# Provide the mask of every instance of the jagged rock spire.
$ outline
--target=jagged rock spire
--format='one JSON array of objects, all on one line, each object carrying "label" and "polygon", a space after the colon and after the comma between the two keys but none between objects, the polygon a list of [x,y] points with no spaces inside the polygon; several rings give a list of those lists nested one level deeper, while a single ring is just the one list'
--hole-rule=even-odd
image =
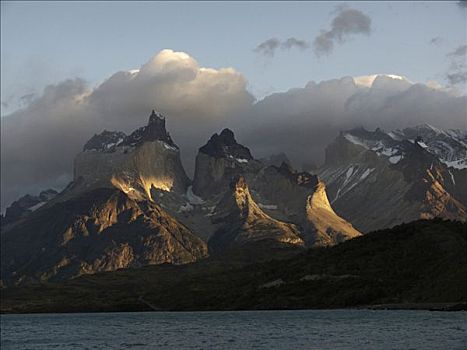
[{"label": "jagged rock spire", "polygon": [[208,141],[205,145],[200,148],[196,159],[195,174],[193,184],[193,190],[196,195],[206,198],[214,194],[220,193],[229,187],[232,176],[239,174],[244,174],[254,168],[260,166],[260,162],[255,161],[248,148],[238,143],[235,138],[233,131],[226,128],[221,131],[220,134],[215,133]]},{"label": "jagged rock spire", "polygon": [[152,141],[159,140],[163,141],[172,146],[176,146],[175,145],[166,129],[165,122],[165,118],[162,114],[154,112],[156,111],[152,109],[152,112],[149,118],[148,124],[145,128],[143,134],[143,141]]},{"label": "jagged rock spire", "polygon": [[149,118],[149,124],[156,121],[156,119],[166,120],[165,119],[165,118],[161,113],[157,112],[153,109]]}]

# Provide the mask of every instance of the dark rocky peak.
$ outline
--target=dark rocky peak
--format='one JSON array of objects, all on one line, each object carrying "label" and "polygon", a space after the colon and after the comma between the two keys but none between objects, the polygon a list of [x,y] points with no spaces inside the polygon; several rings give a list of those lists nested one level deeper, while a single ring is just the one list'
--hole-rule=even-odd
[{"label": "dark rocky peak", "polygon": [[162,120],[164,123],[164,128],[165,126],[165,118],[161,113],[157,112],[153,109],[149,118],[149,124],[156,123],[160,123]]},{"label": "dark rocky peak", "polygon": [[241,144],[237,143],[234,134],[231,130],[226,128],[219,135],[215,133],[206,144],[199,149],[199,151],[210,156],[217,158],[233,158],[242,160],[244,159],[249,160],[253,159],[249,149]]},{"label": "dark rocky peak", "polygon": [[126,137],[127,137],[125,133],[116,131],[110,131],[104,130],[101,134],[96,134],[87,141],[83,148],[83,151],[89,151],[93,150],[98,151],[107,151],[111,152],[118,146],[124,143]]},{"label": "dark rocky peak", "polygon": [[290,164],[283,162],[280,167],[273,166],[273,168],[277,169],[278,173],[279,173],[288,179],[294,184],[304,187],[309,188],[314,188],[318,183],[318,177],[307,172],[299,172],[292,168]]},{"label": "dark rocky peak", "polygon": [[2,225],[10,224],[22,218],[28,214],[34,211],[55,197],[59,193],[51,188],[47,190],[43,191],[38,195],[32,195],[28,194],[21,197],[17,200],[12,203],[6,210],[4,218],[2,220]]},{"label": "dark rocky peak", "polygon": [[160,140],[172,146],[176,146],[175,145],[169,134],[166,129],[166,121],[163,115],[152,110],[152,112],[149,118],[149,122],[144,131],[143,137],[144,141],[151,141]]},{"label": "dark rocky peak", "polygon": [[136,130],[125,139],[125,145],[135,146],[142,143],[146,142],[157,141],[157,140],[162,141],[172,147],[178,148],[178,146],[174,143],[166,129],[165,121],[165,117],[163,115],[152,110],[147,126],[140,128]]}]

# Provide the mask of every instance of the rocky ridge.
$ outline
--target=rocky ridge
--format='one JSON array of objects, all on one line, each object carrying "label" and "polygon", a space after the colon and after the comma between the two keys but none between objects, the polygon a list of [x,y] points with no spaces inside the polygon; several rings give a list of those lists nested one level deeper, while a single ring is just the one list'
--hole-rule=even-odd
[{"label": "rocky ridge", "polygon": [[24,220],[2,234],[1,258],[2,278],[2,285],[21,284],[51,280],[67,279],[81,275],[124,268],[166,263],[181,264],[195,261],[207,255],[207,245],[187,228],[174,219],[158,205],[150,201],[140,201],[133,199],[118,189],[98,188],[84,193],[63,202],[58,202],[31,214]]},{"label": "rocky ridge", "polygon": [[363,232],[388,227],[422,218],[445,217],[443,218],[466,220],[466,199],[467,190],[466,181],[467,169],[450,168],[437,153],[428,151],[426,145],[421,137],[407,138],[400,136],[400,132],[385,132],[379,129],[370,131],[360,128],[341,133],[326,149],[325,164],[316,172],[327,184],[331,203],[339,215],[344,216]]},{"label": "rocky ridge", "polygon": [[240,175],[234,178],[230,184],[230,188],[216,206],[213,221],[222,225],[214,234],[209,241],[210,248],[213,253],[220,253],[233,247],[240,247],[246,244],[254,242],[261,241],[263,245],[282,244],[304,246],[304,242],[299,229],[296,225],[279,221],[264,213],[252,198],[248,186],[244,177]]},{"label": "rocky ridge", "polygon": [[[357,236],[359,233],[348,223],[344,225],[345,220],[336,215],[328,201],[320,203],[322,207],[329,206],[329,211],[310,210],[310,201],[308,197],[312,198],[316,191],[325,191],[325,186],[317,177],[309,173],[296,171],[288,164],[284,162],[279,166],[269,166],[255,159],[247,148],[237,143],[232,132],[223,130],[224,138],[214,135],[206,145],[200,148],[196,161],[196,167],[193,190],[211,205],[222,202],[222,193],[229,193],[229,185],[232,179],[237,179],[240,175],[248,184],[249,202],[254,202],[256,207],[275,220],[292,223],[299,227],[300,236],[307,246],[335,244],[343,240]],[[325,225],[317,218],[321,214],[325,214],[330,223]],[[238,150],[248,157],[248,161],[238,161]],[[214,149],[223,150],[223,152],[207,152]],[[214,139],[215,147],[211,146]],[[221,142],[227,142],[226,146]]]},{"label": "rocky ridge", "polygon": [[2,218],[2,283],[6,285],[71,278],[79,275],[154,264],[181,264],[193,262],[213,254],[221,256],[235,250],[258,251],[262,257],[273,256],[280,246],[300,253],[305,247],[331,246],[359,236],[363,232],[421,218],[439,217],[462,220],[466,219],[467,177],[463,167],[464,137],[460,131],[442,132],[426,127],[387,133],[382,130],[369,131],[362,128],[342,132],[326,150],[326,163],[314,174],[295,170],[284,155],[257,161],[248,148],[236,141],[233,131],[226,129],[213,135],[204,146],[199,148],[193,182],[188,178],[180,160],[180,150],[166,130],[166,119],[153,110],[147,125],[136,130],[128,136],[121,132],[104,131],[92,137],[74,160],[74,180],[68,187],[33,210],[37,200],[26,196],[15,205],[24,213],[7,226]]},{"label": "rocky ridge", "polygon": [[38,196],[32,195],[27,195],[23,196],[14,202],[7,208],[5,212],[5,216],[2,216],[1,220],[2,225],[6,225],[11,224],[25,217],[41,207],[54,198],[58,193],[58,192],[52,189],[48,189],[40,192]]}]

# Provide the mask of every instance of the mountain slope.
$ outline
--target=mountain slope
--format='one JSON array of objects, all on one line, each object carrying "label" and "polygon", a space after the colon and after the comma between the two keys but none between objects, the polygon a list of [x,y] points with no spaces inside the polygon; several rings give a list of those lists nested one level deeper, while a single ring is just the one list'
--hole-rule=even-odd
[{"label": "mountain slope", "polygon": [[255,194],[262,202],[266,212],[274,217],[287,219],[301,226],[304,238],[308,246],[332,245],[361,235],[350,223],[335,213],[327,197],[325,184],[318,177],[305,172],[298,172],[285,163],[279,167],[267,167],[253,177],[252,184]]},{"label": "mountain slope", "polygon": [[99,188],[85,193],[64,202],[58,203],[31,214],[28,218],[2,233],[1,259],[2,281],[4,285],[50,280],[66,279],[80,275],[131,267],[165,263],[181,264],[195,261],[207,255],[207,248],[205,243],[184,226],[180,224],[157,205],[149,201],[136,201],[117,189]]},{"label": "mountain slope", "polygon": [[192,262],[207,256],[207,245],[189,229],[177,220],[153,200],[154,190],[181,195],[185,193],[190,182],[182,166],[178,149],[165,128],[165,117],[152,111],[147,126],[138,129],[128,136],[123,133],[106,131],[92,137],[77,156],[74,163],[74,180],[60,193],[36,210],[7,226],[2,226],[2,284],[24,283],[52,279],[65,279],[80,275],[150,264],[172,263],[177,264]]},{"label": "mountain slope", "polygon": [[324,183],[320,181],[316,186],[313,194],[308,196],[306,206],[306,229],[308,233],[312,235],[313,246],[329,246],[337,244],[349,239],[355,238],[362,235],[351,224],[337,215],[332,208],[327,197]]},{"label": "mountain slope", "polygon": [[2,312],[134,311],[139,310],[214,310],[325,308],[357,307],[384,304],[398,304],[403,307],[415,307],[421,305],[428,309],[437,303],[467,304],[467,224],[436,219],[418,221],[382,231],[374,232],[329,248],[315,248],[287,260],[271,261],[239,268],[229,265],[227,261],[211,259],[184,266],[152,266],[144,268],[123,270],[81,278],[59,284],[51,283],[23,288],[2,289]]},{"label": "mountain slope", "polygon": [[270,217],[262,211],[252,198],[245,180],[243,176],[239,176],[233,179],[230,189],[217,205],[213,219],[214,223],[220,223],[221,227],[216,231],[209,241],[209,247],[213,253],[220,253],[234,247],[240,247],[253,242],[261,241],[263,249],[272,244],[286,244],[291,245],[304,246],[300,231],[295,225],[281,222]]},{"label": "mountain slope", "polygon": [[229,192],[229,184],[233,178],[243,177],[251,190],[249,194],[257,207],[265,214],[276,220],[294,223],[301,232],[301,237],[308,246],[317,245],[329,245],[336,244],[346,239],[358,236],[359,232],[334,212],[329,201],[323,199],[326,195],[325,184],[316,177],[306,172],[297,172],[288,163],[284,162],[279,166],[269,165],[269,159],[264,163],[253,158],[248,148],[238,143],[231,130],[225,129],[218,135],[213,135],[206,145],[200,148],[196,161],[196,169],[193,188],[194,192],[202,197],[207,202],[214,203],[217,207],[222,206],[219,202],[225,192]]},{"label": "mountain slope", "polygon": [[463,188],[460,180],[456,182],[453,171],[467,175],[467,170],[452,169],[438,159],[436,155],[427,151],[420,140],[410,140],[397,137],[392,133],[386,133],[378,129],[373,132],[360,128],[341,133],[327,148],[325,165],[316,172],[326,182],[331,203],[337,213],[352,222],[355,227],[364,232],[422,218],[442,217],[450,219],[466,220],[466,209],[462,199]]}]

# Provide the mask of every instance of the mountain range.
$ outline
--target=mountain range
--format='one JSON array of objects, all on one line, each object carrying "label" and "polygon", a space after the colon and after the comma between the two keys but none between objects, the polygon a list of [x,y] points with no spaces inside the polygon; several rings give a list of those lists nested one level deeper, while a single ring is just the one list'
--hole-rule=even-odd
[{"label": "mountain range", "polygon": [[429,125],[422,125],[417,127],[385,132],[379,129],[370,131],[360,128],[343,132],[326,148],[324,165],[317,172],[327,185],[328,194],[336,211],[363,232],[390,227],[398,224],[423,218],[427,219],[437,217],[465,220],[467,201],[467,132],[458,130],[440,130]]},{"label": "mountain range", "polygon": [[1,247],[2,286],[64,280],[87,274],[168,263],[178,265],[242,251],[268,259],[274,258],[278,251],[284,250],[298,254],[311,247],[329,247],[372,231],[419,219],[442,218],[465,221],[467,217],[467,132],[457,130],[440,130],[427,125],[389,132],[355,129],[343,132],[327,147],[324,166],[308,171],[296,171],[283,155],[257,160],[247,147],[237,142],[233,131],[226,129],[213,135],[198,151],[193,180],[187,176],[180,159],[180,150],[167,131],[165,117],[153,110],[147,124],[128,135],[118,131],[104,131],[91,137],[74,160],[73,180],[60,194],[50,189],[37,196],[26,196],[13,203],[2,218]]}]

